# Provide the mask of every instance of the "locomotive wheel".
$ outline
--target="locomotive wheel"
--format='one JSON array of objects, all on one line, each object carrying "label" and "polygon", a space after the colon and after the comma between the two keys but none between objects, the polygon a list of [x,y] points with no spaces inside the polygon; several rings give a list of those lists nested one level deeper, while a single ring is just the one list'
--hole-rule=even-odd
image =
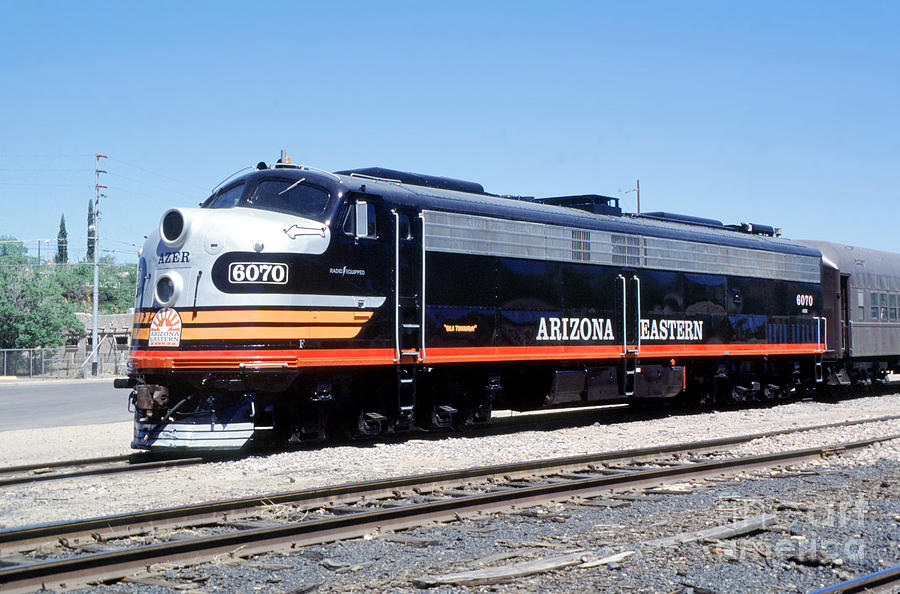
[{"label": "locomotive wheel", "polygon": [[697,406],[702,409],[714,407],[717,402],[717,397],[715,389],[704,386],[704,389],[699,393],[697,401]]},{"label": "locomotive wheel", "polygon": [[702,409],[714,407],[719,401],[719,388],[717,384],[714,380],[706,379],[697,386],[696,400],[695,400],[697,407]]}]

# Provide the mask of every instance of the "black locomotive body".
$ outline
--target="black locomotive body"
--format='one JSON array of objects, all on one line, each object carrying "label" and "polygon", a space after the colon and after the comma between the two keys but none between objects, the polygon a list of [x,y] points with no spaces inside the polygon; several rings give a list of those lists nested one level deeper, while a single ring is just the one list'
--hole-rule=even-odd
[{"label": "black locomotive body", "polygon": [[520,409],[689,395],[701,401],[774,397],[809,388],[822,380],[828,322],[823,306],[821,254],[817,248],[779,238],[772,228],[748,225],[728,227],[716,221],[666,214],[624,215],[615,198],[587,195],[534,200],[490,195],[474,183],[378,169],[330,173],[284,164],[255,171],[221,188],[199,209],[171,209],[143,248],[129,381],[136,410],[134,448],[235,448],[261,436],[297,441],[344,431],[357,435],[486,422],[494,405]]}]

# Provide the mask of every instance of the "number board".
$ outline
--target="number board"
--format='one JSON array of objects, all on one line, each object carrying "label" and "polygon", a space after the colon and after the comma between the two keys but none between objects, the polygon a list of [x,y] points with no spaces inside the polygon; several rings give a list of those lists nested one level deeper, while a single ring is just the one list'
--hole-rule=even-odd
[{"label": "number board", "polygon": [[228,279],[231,284],[270,284],[283,285],[288,282],[288,266],[284,263],[250,262],[234,262],[229,264],[228,273]]}]

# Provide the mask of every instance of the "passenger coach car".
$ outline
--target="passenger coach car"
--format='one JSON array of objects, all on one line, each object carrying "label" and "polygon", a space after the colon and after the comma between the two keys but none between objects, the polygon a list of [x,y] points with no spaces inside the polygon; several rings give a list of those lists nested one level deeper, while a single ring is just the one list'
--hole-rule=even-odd
[{"label": "passenger coach car", "polygon": [[900,255],[881,251],[822,241],[803,241],[823,253],[823,312],[828,321],[826,365],[831,385],[848,385],[852,383],[896,383],[900,378],[892,372],[900,369]]},{"label": "passenger coach car", "polygon": [[257,438],[296,441],[346,433],[360,437],[421,427],[463,426],[487,421],[495,402],[517,409],[691,395],[696,400],[772,398],[810,387],[822,379],[828,321],[823,306],[821,253],[814,247],[781,238],[773,227],[754,225],[727,226],[718,221],[663,213],[623,215],[615,198],[587,195],[535,199],[492,195],[476,183],[382,169],[363,169],[331,173],[281,162],[259,168],[224,185],[199,207],[168,210],[142,249],[129,380],[116,384],[133,388],[136,448],[238,448]]}]

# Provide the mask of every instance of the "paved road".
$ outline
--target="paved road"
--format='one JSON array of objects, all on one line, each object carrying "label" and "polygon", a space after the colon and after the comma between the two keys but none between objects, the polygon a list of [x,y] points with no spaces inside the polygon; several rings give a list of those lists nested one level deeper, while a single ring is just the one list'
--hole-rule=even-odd
[{"label": "paved road", "polygon": [[112,377],[103,379],[71,380],[42,380],[0,381],[0,431],[19,429],[38,428],[105,423],[131,420],[132,416],[127,409],[127,397],[130,391],[112,388]]}]

